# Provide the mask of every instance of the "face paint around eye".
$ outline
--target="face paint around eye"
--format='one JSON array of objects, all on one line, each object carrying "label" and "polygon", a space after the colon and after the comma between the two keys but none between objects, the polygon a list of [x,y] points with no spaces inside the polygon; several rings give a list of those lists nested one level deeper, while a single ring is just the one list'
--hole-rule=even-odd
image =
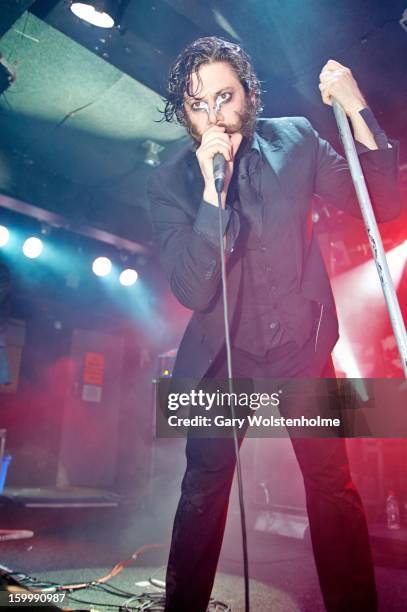
[{"label": "face paint around eye", "polygon": [[[232,94],[229,92],[224,92],[217,97],[213,110],[216,116],[218,114],[222,105],[230,101]],[[195,112],[206,112],[209,118],[210,112],[210,108],[206,101],[198,101],[191,104],[191,110]]]},{"label": "face paint around eye", "polygon": [[191,109],[195,112],[205,111],[209,116],[209,107],[207,103],[203,101],[199,101],[201,102],[195,102],[191,105]]},{"label": "face paint around eye", "polygon": [[219,111],[221,106],[226,103],[231,99],[231,93],[227,92],[224,92],[217,97],[214,109],[216,115]]}]

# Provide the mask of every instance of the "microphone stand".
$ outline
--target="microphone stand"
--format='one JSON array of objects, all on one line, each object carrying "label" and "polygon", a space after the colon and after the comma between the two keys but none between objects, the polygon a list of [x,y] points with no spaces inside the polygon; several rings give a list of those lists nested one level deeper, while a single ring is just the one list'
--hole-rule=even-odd
[{"label": "microphone stand", "polygon": [[213,163],[213,171],[215,188],[217,193],[218,200],[219,224],[218,222],[219,234],[219,242],[221,265],[221,277],[223,304],[223,309],[225,332],[225,342],[227,363],[228,381],[228,386],[231,399],[230,409],[233,425],[232,425],[234,449],[236,460],[236,468],[241,525],[244,580],[244,608],[245,612],[250,612],[250,587],[247,534],[246,517],[244,500],[243,481],[240,457],[239,452],[239,442],[235,422],[235,408],[233,398],[233,376],[230,335],[229,330],[229,326],[226,266],[222,225],[222,207],[221,194],[224,186],[225,176],[226,161],[223,155],[218,153],[214,156]]},{"label": "microphone stand", "polygon": [[407,336],[399,304],[388,266],[386,257],[364,177],[347,117],[342,107],[337,101],[333,100],[333,109],[354,185],[360,206],[372,253],[388,310],[391,323],[398,349],[405,378],[407,379]]}]

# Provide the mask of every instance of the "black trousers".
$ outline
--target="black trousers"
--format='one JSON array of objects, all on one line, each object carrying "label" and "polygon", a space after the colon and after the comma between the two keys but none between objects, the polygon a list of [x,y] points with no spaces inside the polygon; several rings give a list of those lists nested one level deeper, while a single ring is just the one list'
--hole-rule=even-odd
[{"label": "black trousers", "polygon": [[[312,545],[323,598],[328,612],[373,612],[377,610],[377,596],[368,534],[363,505],[351,478],[344,438],[318,438],[292,437],[291,441],[304,479]],[[175,517],[166,580],[166,612],[206,612],[214,580],[224,532],[230,491],[235,467],[233,438],[200,438],[188,437],[186,448],[187,465],[182,484],[181,496]],[[270,351],[265,358],[256,358],[240,350],[233,350],[234,377],[272,378],[287,377],[334,377],[331,359],[324,365],[315,353],[312,341],[300,351],[293,342]],[[224,356],[220,355],[207,376],[220,379],[227,377]]]}]

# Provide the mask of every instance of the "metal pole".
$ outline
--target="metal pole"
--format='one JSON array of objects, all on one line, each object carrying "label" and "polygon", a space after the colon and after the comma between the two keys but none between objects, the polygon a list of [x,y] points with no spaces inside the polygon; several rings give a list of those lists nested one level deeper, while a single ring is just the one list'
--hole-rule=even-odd
[{"label": "metal pole", "polygon": [[389,270],[383,246],[366,185],[347,117],[342,107],[337,101],[333,100],[333,109],[354,185],[359,202],[369,240],[372,253],[386,302],[394,335],[400,355],[404,375],[407,380],[407,335],[396,293]]}]

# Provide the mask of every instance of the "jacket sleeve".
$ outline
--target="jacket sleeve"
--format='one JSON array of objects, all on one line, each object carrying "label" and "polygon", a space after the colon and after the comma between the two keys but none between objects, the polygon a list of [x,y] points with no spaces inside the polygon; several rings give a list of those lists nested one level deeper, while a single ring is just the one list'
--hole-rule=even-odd
[{"label": "jacket sleeve", "polygon": [[[369,150],[356,142],[361,165],[377,221],[384,222],[395,218],[400,214],[402,206],[398,184],[398,142],[390,141],[391,147],[374,150]],[[347,162],[343,157],[339,155],[327,141],[319,137],[316,131],[308,124],[315,140],[315,164],[314,193],[331,203],[338,208],[355,216],[361,218],[361,212]]]},{"label": "jacket sleeve", "polygon": [[[220,253],[214,234],[208,226],[209,219],[218,220],[213,217],[213,213],[218,214],[218,209],[203,201],[200,206],[196,220],[171,196],[165,190],[165,181],[160,181],[158,175],[153,175],[148,182],[147,188],[154,235],[160,250],[160,261],[175,296],[184,306],[195,311],[205,311],[210,305],[219,289],[221,272]],[[227,251],[231,252],[233,243],[238,231],[238,221],[235,211],[224,211],[222,218],[224,235],[226,235],[228,244]],[[213,210],[207,210],[209,205]]]}]

